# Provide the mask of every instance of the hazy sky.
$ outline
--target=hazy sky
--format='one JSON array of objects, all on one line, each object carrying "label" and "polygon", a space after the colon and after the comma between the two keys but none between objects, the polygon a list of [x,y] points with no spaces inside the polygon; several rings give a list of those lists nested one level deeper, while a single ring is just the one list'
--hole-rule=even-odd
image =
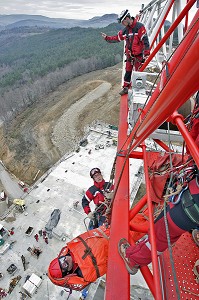
[{"label": "hazy sky", "polygon": [[95,16],[101,16],[107,13],[114,13],[118,14],[125,9],[129,9],[132,15],[137,14],[141,8],[141,3],[147,4],[151,1],[147,0],[138,0],[134,1],[130,0],[125,1],[125,3],[121,0],[74,0],[76,1],[68,0],[0,0],[0,14],[26,14],[41,15],[56,18],[89,19]]},{"label": "hazy sky", "polygon": [[[128,9],[133,17],[138,13],[141,8],[141,4],[147,5],[151,0],[126,0],[124,4],[122,0],[74,0],[76,1],[68,0],[0,0],[0,14],[22,14],[41,15],[53,18],[81,19],[89,19],[96,16],[101,16],[107,13],[114,13],[119,14],[123,9]],[[194,4],[194,15],[196,11],[196,4]],[[182,0],[184,4],[186,0]],[[193,12],[192,15],[193,18]]]}]

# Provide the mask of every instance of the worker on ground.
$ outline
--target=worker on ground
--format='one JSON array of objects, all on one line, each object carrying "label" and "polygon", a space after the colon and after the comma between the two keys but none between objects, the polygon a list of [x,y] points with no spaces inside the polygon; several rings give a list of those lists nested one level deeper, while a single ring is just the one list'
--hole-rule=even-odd
[{"label": "worker on ground", "polygon": [[34,237],[37,242],[38,242],[39,238],[38,234],[35,234]]},{"label": "worker on ground", "polygon": [[21,254],[22,265],[23,263],[24,272],[26,269],[26,261],[24,256],[22,255]]},{"label": "worker on ground", "polygon": [[6,191],[2,191],[0,194],[0,200],[6,200],[7,196],[8,195],[4,192]]},{"label": "worker on ground", "polygon": [[149,42],[146,30],[143,24],[137,21],[134,17],[130,16],[129,10],[127,9],[122,11],[118,18],[118,22],[122,24],[125,28],[119,31],[117,35],[113,36],[109,36],[104,33],[101,33],[103,38],[110,43],[120,42],[125,40],[126,44],[125,43],[126,65],[126,71],[124,77],[123,89],[120,93],[120,95],[128,94],[128,89],[131,85],[131,78],[132,70],[137,71],[139,70],[146,58],[146,57],[150,55],[150,49]]},{"label": "worker on ground", "polygon": [[[103,177],[100,169],[96,167],[96,168],[91,169],[90,173],[90,177],[93,179],[94,183],[86,192],[82,199],[82,206],[85,212],[91,220],[89,224],[89,230],[100,226],[104,223],[106,219],[104,215],[107,207],[106,207],[105,203],[113,196],[113,185],[110,183],[105,181]],[[96,207],[95,212],[91,212],[90,203],[92,200],[95,203]]]}]

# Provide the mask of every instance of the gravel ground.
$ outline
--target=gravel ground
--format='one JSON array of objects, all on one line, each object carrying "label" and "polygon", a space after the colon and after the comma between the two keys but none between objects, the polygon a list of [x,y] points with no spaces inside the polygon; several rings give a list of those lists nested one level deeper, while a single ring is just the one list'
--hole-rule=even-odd
[{"label": "gravel ground", "polygon": [[60,117],[55,126],[52,135],[52,139],[53,143],[60,151],[63,156],[69,148],[74,148],[78,139],[77,134],[78,134],[77,130],[76,125],[78,122],[79,117],[83,110],[86,110],[88,105],[102,97],[107,93],[108,93],[111,87],[111,84],[107,82],[104,82],[92,91],[86,94],[86,95],[70,106],[70,108]]}]

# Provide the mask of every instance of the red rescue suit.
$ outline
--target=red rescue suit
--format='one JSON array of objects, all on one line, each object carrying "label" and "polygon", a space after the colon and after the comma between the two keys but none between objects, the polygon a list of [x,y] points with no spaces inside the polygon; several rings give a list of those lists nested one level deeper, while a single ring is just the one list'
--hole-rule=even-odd
[{"label": "red rescue suit", "polygon": [[150,55],[150,49],[149,42],[146,30],[143,24],[132,18],[133,19],[133,23],[132,24],[127,26],[122,30],[119,31],[117,35],[113,36],[106,36],[105,40],[110,43],[120,42],[121,41],[125,40],[126,42],[125,48],[126,60],[126,73],[124,77],[124,87],[129,87],[131,80],[131,75],[134,65],[134,70],[137,71],[141,66],[142,65],[144,56],[146,56]]},{"label": "red rescue suit", "polygon": [[[108,189],[110,191],[114,190],[113,189],[113,185],[109,185],[111,184],[109,182],[105,182],[105,180],[100,181],[102,182],[95,182],[94,180],[94,185],[89,188],[86,192],[82,199],[82,205],[85,212],[87,214],[92,211],[91,210],[89,204],[92,200],[94,202],[96,206],[100,206],[102,202],[106,201],[103,193]],[[105,206],[101,209],[104,210]]]},{"label": "red rescue suit", "polygon": [[[184,232],[189,231],[197,227],[199,218],[199,214],[194,216],[198,219],[194,221],[189,217],[185,211],[182,200],[176,205],[170,203],[167,207],[167,220],[169,229],[170,237],[171,244],[175,243],[180,237]],[[152,260],[151,255],[150,232],[147,237],[146,235],[146,239],[142,241],[138,244],[130,247],[126,250],[126,257],[129,258],[132,267],[136,265],[143,266],[148,265]],[[155,221],[155,225],[154,226],[156,238],[156,243],[158,254],[160,254],[168,248],[167,236],[166,233],[164,217],[164,213],[162,212]],[[192,179],[188,185],[190,193],[194,203],[199,207],[199,187],[196,178]]]},{"label": "red rescue suit", "polygon": [[65,256],[69,251],[72,255],[74,265],[79,267],[83,276],[84,277],[79,277],[75,272],[62,278],[57,278],[53,275],[56,274],[54,260],[50,263],[48,271],[48,275],[51,281],[56,285],[70,288],[74,290],[80,291],[92,282],[95,282],[97,278],[105,274],[107,270],[108,252],[109,238],[110,232],[110,228],[106,228],[104,225],[100,227],[86,232],[75,238],[66,245],[61,251],[58,257]]}]

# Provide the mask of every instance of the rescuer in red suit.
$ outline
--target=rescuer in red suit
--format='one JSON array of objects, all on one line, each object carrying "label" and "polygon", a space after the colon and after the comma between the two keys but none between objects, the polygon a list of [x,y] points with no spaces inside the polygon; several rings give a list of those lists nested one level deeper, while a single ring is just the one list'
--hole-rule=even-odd
[{"label": "rescuer in red suit", "polygon": [[126,65],[126,70],[124,78],[123,88],[119,95],[123,95],[128,93],[128,89],[131,84],[131,78],[132,70],[138,71],[144,61],[146,57],[150,55],[150,47],[148,38],[146,30],[143,24],[139,22],[133,17],[131,17],[129,12],[126,8],[126,10],[122,11],[118,18],[118,22],[122,24],[125,28],[119,31],[117,35],[113,36],[109,36],[104,33],[101,33],[103,38],[110,43],[122,42],[121,41],[125,40],[126,44],[125,43]]},{"label": "rescuer in red suit", "polygon": [[[182,190],[179,194],[174,197],[173,201],[168,204],[166,209],[166,213],[169,231],[170,240],[171,244],[175,243],[180,237],[184,233],[191,230],[196,229],[199,223],[199,171],[195,166],[195,171],[188,170],[192,173],[193,177]],[[145,238],[135,245],[130,245],[126,239],[121,239],[118,244],[118,249],[121,256],[125,263],[127,269],[130,274],[136,274],[140,266],[141,267],[147,265],[152,261],[151,255],[150,230],[148,234]],[[162,212],[155,221],[154,227],[155,231],[156,241],[157,250],[159,255],[168,248],[168,244],[164,216],[164,212]]]},{"label": "rescuer in red suit", "polygon": [[[85,212],[91,220],[89,224],[89,229],[91,229],[96,228],[100,226],[105,222],[105,218],[104,214],[106,210],[106,206],[102,204],[104,203],[103,202],[109,198],[109,201],[112,196],[111,190],[112,191],[114,186],[110,183],[105,181],[99,168],[92,168],[90,172],[90,176],[93,180],[94,184],[88,189],[82,199],[82,206]],[[90,203],[92,200],[96,206],[95,213],[91,212]]]},{"label": "rescuer in red suit", "polygon": [[88,231],[82,234],[75,238],[66,245],[61,251],[57,258],[56,258],[50,263],[48,271],[48,275],[51,281],[56,285],[70,288],[70,289],[79,291],[83,289],[87,286],[92,282],[95,282],[97,278],[105,274],[107,270],[108,252],[108,248],[110,231],[110,227],[101,226],[101,227]]}]

